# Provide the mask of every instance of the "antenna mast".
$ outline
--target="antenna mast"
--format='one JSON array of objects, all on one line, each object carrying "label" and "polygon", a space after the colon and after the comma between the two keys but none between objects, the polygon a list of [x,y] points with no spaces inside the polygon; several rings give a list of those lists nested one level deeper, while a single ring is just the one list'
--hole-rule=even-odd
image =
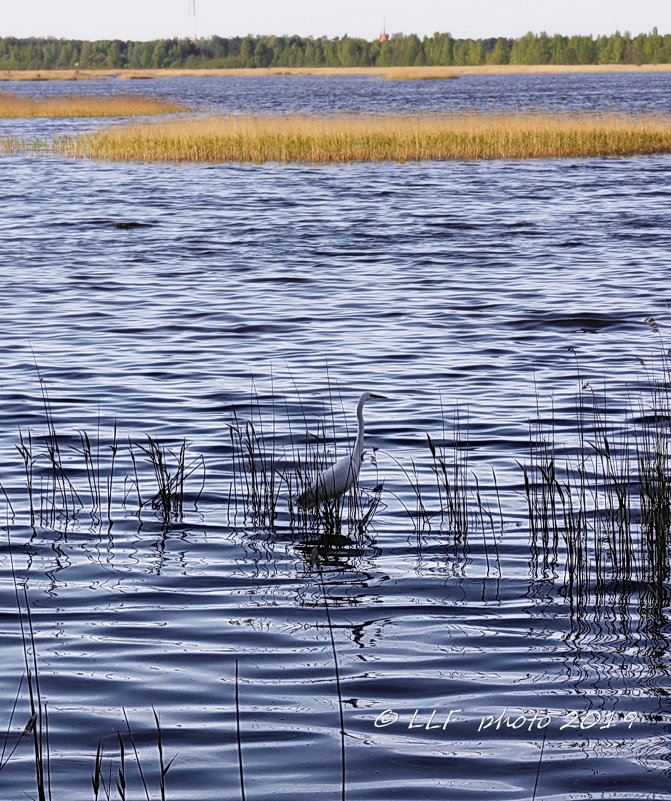
[{"label": "antenna mast", "polygon": [[189,18],[192,26],[193,40],[195,43],[198,39],[197,32],[196,3],[196,0],[189,0]]}]

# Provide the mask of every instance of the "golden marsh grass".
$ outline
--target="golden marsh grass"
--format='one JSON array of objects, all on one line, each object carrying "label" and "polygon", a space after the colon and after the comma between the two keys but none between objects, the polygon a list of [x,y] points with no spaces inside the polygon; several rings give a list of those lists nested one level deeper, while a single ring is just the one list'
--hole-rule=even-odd
[{"label": "golden marsh grass", "polygon": [[447,70],[443,68],[437,68],[428,69],[420,67],[415,68],[397,69],[387,72],[382,76],[377,77],[382,80],[401,80],[405,81],[412,80],[448,80],[457,79],[459,75],[455,74],[456,70],[451,68]]},{"label": "golden marsh grass", "polygon": [[36,99],[0,92],[0,118],[53,117],[96,117],[153,115],[188,111],[186,107],[180,104],[155,98],[136,95],[119,95],[100,97],[89,95],[78,95],[43,98]]},{"label": "golden marsh grass", "polygon": [[671,64],[640,64],[536,65],[509,65],[500,65],[401,67],[300,67],[167,69],[45,70],[0,70],[0,81],[58,80],[62,81],[85,80],[103,80],[111,78],[131,79],[136,78],[155,78],[231,76],[241,77],[257,76],[320,75],[326,77],[336,75],[344,76],[348,75],[391,76],[395,74],[411,71],[419,74],[423,72],[441,75],[545,73],[663,72],[671,71]]},{"label": "golden marsh grass", "polygon": [[658,116],[610,116],[527,113],[523,114],[471,114],[447,116],[235,116],[179,119],[170,121],[130,123],[55,142],[58,152],[77,157],[107,160],[130,160],[156,162],[313,162],[410,161],[434,159],[515,159],[605,156],[625,156],[671,152],[671,118]]}]

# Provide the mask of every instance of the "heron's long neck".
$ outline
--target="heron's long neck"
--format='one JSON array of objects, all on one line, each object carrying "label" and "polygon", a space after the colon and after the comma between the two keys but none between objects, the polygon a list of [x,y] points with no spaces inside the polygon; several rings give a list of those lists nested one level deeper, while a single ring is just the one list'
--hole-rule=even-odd
[{"label": "heron's long neck", "polygon": [[364,426],[363,409],[364,401],[359,401],[357,408],[357,420],[358,424],[357,435],[353,453],[353,458],[356,463],[360,462],[363,451],[364,435]]}]

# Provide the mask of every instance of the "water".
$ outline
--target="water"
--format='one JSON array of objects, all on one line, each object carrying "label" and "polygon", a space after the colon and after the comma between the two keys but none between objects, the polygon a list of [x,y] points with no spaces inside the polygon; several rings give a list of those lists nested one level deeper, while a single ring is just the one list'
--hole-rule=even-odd
[{"label": "water", "polygon": [[[341,783],[339,715],[330,629],[337,653],[345,720],[347,798],[360,800],[531,799],[543,750],[536,798],[668,799],[669,585],[633,581],[624,593],[615,584],[577,613],[561,557],[548,576],[533,561],[519,461],[528,457],[530,417],[555,405],[561,443],[574,441],[578,381],[610,396],[615,415],[634,426],[627,400],[659,345],[645,317],[668,327],[671,171],[669,157],[518,162],[330,165],[113,165],[24,156],[3,158],[1,271],[4,338],[0,349],[2,482],[15,507],[5,511],[15,575],[28,587],[43,696],[48,702],[53,798],[91,799],[90,777],[99,740],[118,771],[117,730],[126,736],[129,783],[142,798],[124,708],[153,797],[159,796],[153,707],[160,716],[166,759],[178,754],[167,776],[167,798],[192,801],[239,797],[234,664],[239,663],[239,708],[247,798],[339,799]],[[670,110],[668,76],[482,76],[447,82],[391,83],[357,79],[218,79],[123,82],[122,90],[154,92],[231,110],[350,110],[530,107]],[[250,414],[276,419],[278,448],[288,445],[287,417],[298,432],[324,416],[345,448],[358,393],[367,388],[390,397],[366,405],[367,445],[380,450],[361,470],[365,487],[384,479],[381,507],[367,530],[325,537],[292,526],[282,499],[275,529],[252,526],[230,500],[231,456],[227,423]],[[106,457],[115,419],[123,443],[148,433],[176,446],[183,437],[206,462],[205,490],[196,504],[201,468],[190,479],[183,521],[165,526],[151,508],[134,515],[128,458],[120,456],[112,527],[85,512],[30,529],[18,442],[19,427],[44,444],[45,419],[33,354],[40,367],[68,463],[79,465],[77,429],[100,434]],[[464,543],[436,518],[424,529],[403,507],[415,508],[406,474],[416,460],[431,510],[439,508],[430,480],[425,431],[440,438],[457,405],[468,422],[470,463],[490,499],[494,466],[500,486],[504,531],[474,528]],[[2,712],[5,729],[24,666],[7,532],[0,547]],[[24,740],[0,775],[1,799],[35,793],[30,744]],[[17,124],[39,137],[98,123],[33,120]],[[43,83],[8,87],[30,93],[82,91],[82,85]],[[25,683],[11,729],[20,732],[29,716]],[[108,91],[122,81],[85,85],[85,90]],[[248,408],[252,391],[260,397],[258,410]]]},{"label": "water", "polygon": [[612,73],[591,74],[569,73],[565,74],[463,75],[456,80],[394,81],[380,80],[375,76],[318,76],[208,77],[143,80],[120,80],[61,82],[3,82],[1,88],[5,91],[32,96],[126,93],[150,94],[183,102],[196,108],[231,112],[312,113],[401,111],[406,112],[443,112],[455,110],[507,110],[523,109],[559,111],[574,110],[625,111],[664,113],[671,111],[671,86],[668,72],[634,74]]}]

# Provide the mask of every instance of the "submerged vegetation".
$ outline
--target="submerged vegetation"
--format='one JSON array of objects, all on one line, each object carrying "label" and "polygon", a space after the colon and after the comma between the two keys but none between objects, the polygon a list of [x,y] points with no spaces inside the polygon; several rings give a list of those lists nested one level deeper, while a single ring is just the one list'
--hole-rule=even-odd
[{"label": "submerged vegetation", "polygon": [[57,141],[54,146],[58,152],[71,156],[107,160],[217,162],[293,162],[404,161],[434,159],[514,159],[604,156],[625,156],[671,152],[671,120],[661,115],[530,114],[482,114],[405,116],[401,115],[359,116],[258,116],[248,115],[183,119],[159,123],[139,123],[116,127]]},{"label": "submerged vegetation", "polygon": [[110,96],[76,95],[52,97],[34,98],[5,93],[0,93],[0,118],[55,117],[106,117],[139,116],[176,113],[189,110],[182,104],[157,98],[131,94],[119,94]]}]

